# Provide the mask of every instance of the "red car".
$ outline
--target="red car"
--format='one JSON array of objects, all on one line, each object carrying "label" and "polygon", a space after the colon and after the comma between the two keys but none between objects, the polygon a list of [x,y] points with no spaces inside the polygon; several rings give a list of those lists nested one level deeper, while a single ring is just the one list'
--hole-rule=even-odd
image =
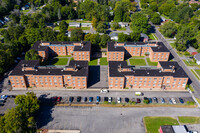
[{"label": "red car", "polygon": [[57,99],[56,95],[55,97],[52,97],[52,102],[55,103],[56,103]]},{"label": "red car", "polygon": [[57,97],[57,102],[60,102],[61,101],[61,97],[59,97],[61,96]]}]

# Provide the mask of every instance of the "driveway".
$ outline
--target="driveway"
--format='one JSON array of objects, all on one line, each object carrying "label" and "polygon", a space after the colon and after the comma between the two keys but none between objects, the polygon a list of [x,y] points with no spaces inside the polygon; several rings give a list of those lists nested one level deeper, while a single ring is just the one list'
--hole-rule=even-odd
[{"label": "driveway", "polygon": [[47,107],[43,106],[40,111],[38,123],[38,128],[51,129],[76,129],[81,130],[81,133],[103,133],[101,132],[108,133],[145,133],[143,122],[143,116],[170,116],[174,117],[179,116],[200,116],[199,109],[195,108],[166,108],[162,107],[152,108],[118,108],[94,107],[62,107],[56,106],[55,108],[51,107]]}]

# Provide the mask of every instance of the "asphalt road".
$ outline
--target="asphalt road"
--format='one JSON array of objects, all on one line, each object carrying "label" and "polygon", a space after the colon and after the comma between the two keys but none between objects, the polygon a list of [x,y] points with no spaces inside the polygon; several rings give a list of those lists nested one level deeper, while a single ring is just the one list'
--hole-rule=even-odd
[{"label": "asphalt road", "polygon": [[38,117],[38,128],[57,129],[76,129],[81,130],[81,133],[103,133],[101,132],[108,133],[145,133],[145,131],[143,123],[143,117],[146,116],[170,116],[174,117],[179,116],[200,116],[200,114],[199,109],[195,108],[166,108],[162,107],[152,108],[117,108],[93,107],[60,107],[56,106],[55,108],[50,107],[46,107],[44,106],[40,111],[40,113]]},{"label": "asphalt road", "polygon": [[180,66],[182,67],[189,77],[192,83],[192,85],[195,90],[195,96],[199,98],[200,96],[200,84],[198,80],[193,74],[187,67],[184,62],[183,62],[175,51],[171,46],[165,39],[162,35],[158,30],[156,27],[155,30],[156,28],[155,33],[159,40],[161,40],[164,44],[170,51],[173,56]]}]

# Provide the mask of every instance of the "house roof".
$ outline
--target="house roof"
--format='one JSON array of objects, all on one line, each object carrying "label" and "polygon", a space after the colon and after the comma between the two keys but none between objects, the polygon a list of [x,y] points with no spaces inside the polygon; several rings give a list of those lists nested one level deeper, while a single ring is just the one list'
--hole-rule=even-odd
[{"label": "house roof", "polygon": [[114,51],[112,52],[117,51],[119,51],[123,52],[124,51],[124,47],[122,46],[114,46],[115,42],[107,42],[108,51]]},{"label": "house roof", "polygon": [[[110,77],[124,77],[125,75],[142,76],[153,76],[157,77],[170,76],[183,78],[187,78],[188,77],[184,70],[179,66],[177,62],[175,62],[171,63],[175,66],[175,72],[163,72],[159,69],[161,68],[143,68],[137,69],[137,68],[132,66],[128,66],[126,61],[109,61],[109,73]],[[119,72],[118,69],[120,65],[123,69],[123,67],[129,68],[132,70],[130,71],[125,71]],[[170,66],[168,65],[167,64],[167,63],[172,64],[169,62],[162,63],[164,62],[162,62],[160,63],[164,65],[162,66]]]},{"label": "house roof", "polygon": [[194,54],[194,58],[198,61],[200,61],[200,53],[199,53],[195,55]]},{"label": "house roof", "polygon": [[[88,72],[88,61],[70,61],[70,62],[69,66],[65,66],[62,68],[54,66],[48,67],[50,66],[38,66],[39,64],[35,66],[35,65],[38,61],[29,60],[31,61],[21,60],[11,73],[10,76],[21,76],[30,74],[33,75],[64,75],[81,76],[87,76]],[[22,71],[23,64],[26,64],[28,66],[34,66],[35,69],[33,70],[28,70]],[[79,69],[76,71],[65,71],[64,68],[74,68],[75,66]]]},{"label": "house roof", "polygon": [[[157,47],[151,47],[152,51],[155,52],[169,52],[169,51],[165,45],[161,42],[157,42],[158,47],[157,45]],[[156,43],[156,42],[150,42],[152,43]],[[148,43],[150,43],[149,41]]]},{"label": "house roof", "polygon": [[163,125],[162,127],[161,125],[162,132],[165,133],[175,133],[171,125]]},{"label": "house roof", "polygon": [[80,23],[76,22],[69,22],[69,25],[80,25]]}]

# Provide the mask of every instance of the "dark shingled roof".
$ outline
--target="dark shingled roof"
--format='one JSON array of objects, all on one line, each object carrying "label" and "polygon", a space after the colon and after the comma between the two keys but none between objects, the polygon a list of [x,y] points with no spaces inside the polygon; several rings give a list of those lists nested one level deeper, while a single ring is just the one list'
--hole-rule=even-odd
[{"label": "dark shingled roof", "polygon": [[170,125],[165,125],[161,126],[161,128],[163,132],[164,133],[175,133],[172,126]]},{"label": "dark shingled roof", "polygon": [[[84,47],[80,46],[75,46],[74,44],[75,48],[74,46],[74,51],[90,51],[91,49],[91,42],[87,41],[84,41],[82,42],[83,46]],[[48,48],[48,44],[47,46],[43,46],[39,45],[43,42],[44,43],[49,43],[46,41],[37,41],[32,47],[31,49],[33,49],[37,51],[44,51]],[[52,41],[54,42],[50,42],[50,45],[73,45],[73,43],[82,43],[80,42],[76,42],[66,41],[62,42],[56,41]]]},{"label": "dark shingled roof", "polygon": [[[172,64],[175,66],[175,72],[161,72],[159,68],[157,69],[146,69],[142,68],[140,69],[136,69],[133,67],[129,66],[131,69],[131,71],[127,71],[119,72],[118,69],[121,64],[122,69],[124,67],[128,68],[127,67],[127,62],[125,61],[109,61],[109,73],[110,77],[124,77],[125,75],[142,76],[156,76],[160,77],[165,76],[182,77],[188,77],[184,70],[179,66],[177,62],[172,62],[174,63],[168,62],[164,62],[166,63],[165,65],[167,66],[167,63]],[[162,62],[161,63],[162,65]]]},{"label": "dark shingled roof", "polygon": [[148,46],[148,44],[156,44],[156,42],[145,42],[147,43],[143,42],[124,42],[125,45],[123,46],[114,46],[115,42],[109,42],[107,43],[108,45],[108,51],[122,51],[122,52],[124,51],[124,47],[135,46],[147,46],[152,48],[153,52],[169,52],[169,51],[162,42],[157,42],[157,45],[159,46]]},{"label": "dark shingled roof", "polygon": [[[64,75],[81,76],[87,76],[88,72],[88,61],[70,61],[70,62],[69,66],[64,67],[66,68],[70,67],[71,68],[75,66],[76,65],[78,69],[78,71],[67,71],[63,70],[64,68],[51,67],[43,66],[36,66],[37,61],[30,60],[30,61],[21,60],[18,64],[14,69],[10,75],[11,76],[21,76],[26,74],[41,75]],[[27,66],[36,68],[34,69],[36,70],[28,70],[22,71],[22,68],[23,64],[27,64]]]},{"label": "dark shingled roof", "polygon": [[[169,52],[169,51],[165,45],[161,42],[157,42],[157,45],[159,46],[155,47],[151,47],[154,53],[155,52]],[[155,43],[155,42],[154,41],[154,43]]]},{"label": "dark shingled roof", "polygon": [[109,42],[107,43],[108,49],[108,51],[114,51],[112,52],[116,51],[120,51],[123,52],[124,51],[124,47],[122,46],[114,46],[115,42]]}]

